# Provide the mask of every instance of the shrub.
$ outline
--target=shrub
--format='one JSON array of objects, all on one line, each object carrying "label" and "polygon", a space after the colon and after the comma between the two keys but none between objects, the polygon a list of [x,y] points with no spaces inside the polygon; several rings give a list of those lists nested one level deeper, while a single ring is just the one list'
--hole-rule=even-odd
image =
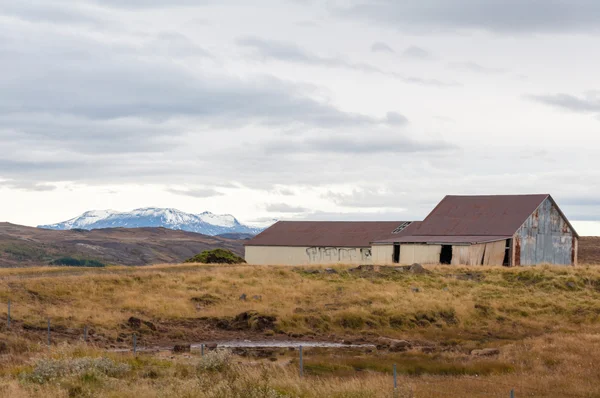
[{"label": "shrub", "polygon": [[102,262],[96,260],[78,259],[70,257],[63,257],[54,260],[50,262],[50,265],[66,266],[79,267],[105,267],[105,264],[101,263]]},{"label": "shrub", "polygon": [[238,264],[245,263],[245,260],[243,258],[228,250],[222,249],[216,249],[212,250],[207,250],[185,261],[187,263],[193,263],[216,264]]},{"label": "shrub", "polygon": [[21,378],[26,381],[42,384],[51,381],[64,377],[71,376],[81,376],[90,373],[102,374],[111,377],[117,377],[121,376],[130,370],[130,366],[126,364],[116,362],[108,358],[95,358],[86,357],[82,358],[57,360],[55,359],[42,359],[37,361],[31,371],[22,373]]},{"label": "shrub", "polygon": [[232,357],[231,351],[227,350],[218,350],[214,351],[211,351],[205,354],[201,359],[197,366],[199,371],[221,371],[227,368],[230,364]]}]

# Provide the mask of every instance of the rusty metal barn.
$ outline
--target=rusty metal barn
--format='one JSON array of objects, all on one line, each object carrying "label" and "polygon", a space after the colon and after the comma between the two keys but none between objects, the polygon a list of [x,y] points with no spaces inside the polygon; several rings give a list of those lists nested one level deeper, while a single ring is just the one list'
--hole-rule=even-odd
[{"label": "rusty metal barn", "polygon": [[576,265],[579,236],[551,196],[547,194],[536,195],[446,196],[422,222],[279,222],[246,243],[246,261],[252,264],[274,265],[333,264],[406,264],[501,265],[509,266],[542,264]]},{"label": "rusty metal barn", "polygon": [[373,257],[387,259],[384,263],[404,263],[484,265],[531,265],[543,263],[567,265],[576,265],[579,236],[551,196],[544,194],[540,195],[453,196],[446,196],[422,222],[413,224],[409,230],[399,236],[373,242]]}]

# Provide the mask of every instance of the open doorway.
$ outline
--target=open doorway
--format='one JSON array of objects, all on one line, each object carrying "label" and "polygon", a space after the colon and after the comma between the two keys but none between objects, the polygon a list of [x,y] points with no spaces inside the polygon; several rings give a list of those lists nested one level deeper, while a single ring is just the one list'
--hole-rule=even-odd
[{"label": "open doorway", "polygon": [[510,258],[511,242],[512,240],[511,239],[507,239],[506,241],[504,258],[503,263],[504,266],[510,266]]},{"label": "open doorway", "polygon": [[451,264],[452,260],[452,246],[450,245],[442,245],[442,247],[440,255],[440,264]]},{"label": "open doorway", "polygon": [[396,243],[394,244],[393,255],[393,263],[399,263],[400,261],[400,244]]}]

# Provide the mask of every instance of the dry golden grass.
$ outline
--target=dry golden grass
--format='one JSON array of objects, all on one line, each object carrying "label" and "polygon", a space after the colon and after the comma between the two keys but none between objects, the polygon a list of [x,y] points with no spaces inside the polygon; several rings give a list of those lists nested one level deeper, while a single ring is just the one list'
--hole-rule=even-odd
[{"label": "dry golden grass", "polygon": [[[199,397],[276,397],[276,393],[294,397],[391,397],[391,366],[396,362],[401,375],[399,397],[488,396],[507,397],[513,387],[519,396],[552,397],[600,397],[600,286],[600,268],[539,266],[532,268],[463,267],[428,267],[428,274],[414,274],[385,268],[380,271],[349,271],[350,267],[336,267],[337,273],[311,273],[291,267],[215,266],[188,264],[139,268],[111,267],[104,269],[41,268],[0,270],[0,302],[12,301],[13,330],[0,330],[0,340],[7,343],[0,351],[0,396],[21,397],[47,396],[154,397],[178,396]],[[205,319],[232,317],[249,309],[277,318],[275,332],[324,339],[374,339],[378,336],[402,338],[437,348],[430,354],[417,349],[404,353],[381,352],[348,354],[306,350],[306,378],[299,379],[295,360],[290,364],[281,360],[274,364],[264,360],[242,360],[224,372],[208,373],[196,370],[197,356],[170,358],[108,354],[111,358],[131,365],[134,369],[122,378],[95,375],[63,377],[41,385],[22,381],[18,375],[32,370],[27,361],[40,355],[66,358],[107,355],[102,348],[115,342],[127,321],[132,315],[161,325],[158,331],[142,332],[141,342],[161,342],[197,338],[199,325],[206,327]],[[44,325],[48,316],[56,328],[81,330],[85,324],[110,338],[96,349],[78,346],[70,333],[56,334],[55,341],[65,340],[70,344],[46,353]],[[470,356],[471,348],[501,347],[501,355],[489,359]],[[204,297],[216,299],[211,305],[195,299]],[[256,331],[248,330],[256,338],[270,338]],[[42,328],[38,331],[21,329],[26,325]],[[239,295],[246,294],[248,301],[240,301]],[[253,395],[244,395],[244,391],[255,391]]]},{"label": "dry golden grass", "polygon": [[[10,365],[5,364],[0,381],[0,397],[37,397],[41,396],[64,397],[241,397],[302,397],[309,398],[332,397],[393,397],[393,380],[389,371],[365,371],[343,376],[333,374],[317,376],[306,374],[304,378],[299,377],[296,364],[272,363],[265,361],[236,360],[219,371],[206,371],[196,366],[201,360],[198,354],[171,357],[107,353],[80,345],[55,347],[49,352],[38,354],[28,363],[16,360]],[[529,339],[506,346],[499,359],[513,365],[514,371],[485,376],[439,375],[400,376],[397,397],[507,397],[513,388],[517,397],[600,397],[600,370],[596,365],[600,359],[600,350],[589,350],[600,343],[599,335],[576,335],[554,335]],[[24,375],[35,373],[33,365],[40,357],[66,361],[85,357],[90,358],[106,356],[116,363],[126,364],[130,369],[124,374],[110,377],[92,370],[79,374],[56,377],[42,383],[30,382]]]}]

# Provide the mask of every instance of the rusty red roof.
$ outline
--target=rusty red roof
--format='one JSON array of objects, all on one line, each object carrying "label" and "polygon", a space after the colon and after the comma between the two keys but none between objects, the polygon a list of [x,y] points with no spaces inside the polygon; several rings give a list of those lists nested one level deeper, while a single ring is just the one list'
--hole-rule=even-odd
[{"label": "rusty red roof", "polygon": [[512,235],[498,236],[430,236],[432,235],[424,236],[409,235],[407,236],[394,237],[383,240],[379,240],[373,243],[375,245],[383,244],[384,245],[394,243],[423,243],[434,244],[467,245],[493,242],[512,238]]},{"label": "rusty red roof", "polygon": [[365,222],[347,222],[341,221],[337,222],[319,221],[280,221],[245,243],[245,246],[281,246],[320,247],[370,247],[371,242],[389,237],[395,229],[404,223],[403,221]]},{"label": "rusty red roof", "polygon": [[418,226],[411,234],[415,236],[512,236],[549,195],[542,194],[540,195],[503,195],[481,196],[446,196]]}]

